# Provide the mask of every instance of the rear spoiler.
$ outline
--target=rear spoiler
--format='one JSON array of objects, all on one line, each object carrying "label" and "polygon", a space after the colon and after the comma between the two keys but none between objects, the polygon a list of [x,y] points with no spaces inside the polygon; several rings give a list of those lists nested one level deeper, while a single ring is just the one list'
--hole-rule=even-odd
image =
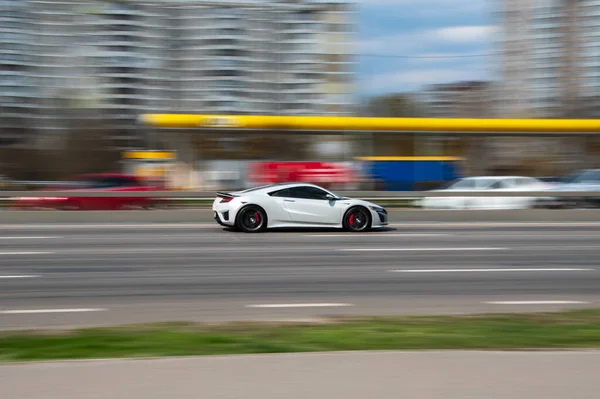
[{"label": "rear spoiler", "polygon": [[219,197],[234,198],[239,196],[229,193],[218,191],[217,190],[216,195]]}]

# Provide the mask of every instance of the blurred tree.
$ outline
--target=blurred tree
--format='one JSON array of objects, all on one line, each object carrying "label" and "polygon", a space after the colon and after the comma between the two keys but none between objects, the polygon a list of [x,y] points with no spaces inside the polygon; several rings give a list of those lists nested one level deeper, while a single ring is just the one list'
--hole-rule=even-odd
[{"label": "blurred tree", "polygon": [[368,101],[362,112],[363,116],[380,117],[418,117],[422,115],[422,110],[420,105],[407,94],[398,93],[396,94],[392,94],[374,97]]}]

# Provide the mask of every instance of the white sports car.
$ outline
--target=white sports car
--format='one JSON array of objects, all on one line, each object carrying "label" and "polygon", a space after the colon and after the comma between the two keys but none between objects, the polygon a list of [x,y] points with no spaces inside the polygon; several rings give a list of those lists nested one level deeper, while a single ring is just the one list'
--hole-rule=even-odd
[{"label": "white sports car", "polygon": [[217,197],[213,204],[213,216],[216,221],[223,226],[236,228],[246,232],[259,232],[269,228],[299,227],[320,228],[342,228],[351,232],[362,232],[377,227],[382,227],[388,224],[387,211],[382,207],[366,201],[338,196],[316,185],[299,183],[287,183],[263,186],[242,191],[228,193],[222,192],[217,192]]}]

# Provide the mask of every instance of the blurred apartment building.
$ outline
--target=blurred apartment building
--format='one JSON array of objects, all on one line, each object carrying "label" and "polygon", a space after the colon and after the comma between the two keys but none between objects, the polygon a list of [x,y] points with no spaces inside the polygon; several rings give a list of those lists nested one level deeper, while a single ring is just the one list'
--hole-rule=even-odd
[{"label": "blurred apartment building", "polygon": [[[501,29],[497,37],[499,48],[498,66],[499,78],[494,97],[496,117],[521,118],[600,118],[600,30],[600,0],[503,0],[498,3],[498,24]],[[578,168],[596,166],[600,157],[600,140],[594,136],[584,137],[565,136],[541,137],[518,137],[489,140],[493,144],[487,152],[494,153],[505,164],[529,165],[530,169],[548,175],[568,173]]]},{"label": "blurred apartment building", "polygon": [[480,81],[465,81],[442,84],[437,84],[429,86],[415,95],[415,98],[419,104],[420,114],[425,117],[438,118],[490,118],[493,111],[492,104],[492,88],[490,82]]},{"label": "blurred apartment building", "polygon": [[600,87],[600,0],[505,0],[500,3],[499,22],[503,32],[498,36],[501,49],[500,68],[501,78],[498,90],[497,103],[499,115],[503,117],[598,117],[600,109],[600,98],[598,94]]},{"label": "blurred apartment building", "polygon": [[347,3],[339,1],[297,0],[258,1],[196,0],[112,1],[80,0],[0,0],[0,143],[26,146],[51,142],[83,121],[87,128],[99,126],[112,129],[119,148],[143,146],[144,131],[136,122],[138,115],[149,112],[172,113],[258,114],[296,115],[348,114],[353,112],[352,95],[354,61],[352,55],[353,8]]}]

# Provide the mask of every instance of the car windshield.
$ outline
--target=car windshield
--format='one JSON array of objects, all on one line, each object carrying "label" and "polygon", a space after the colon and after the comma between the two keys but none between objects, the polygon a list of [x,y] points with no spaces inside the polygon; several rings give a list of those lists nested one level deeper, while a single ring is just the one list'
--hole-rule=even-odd
[{"label": "car windshield", "polygon": [[571,175],[565,179],[565,183],[600,183],[600,170],[589,170],[586,171],[575,173]]}]

